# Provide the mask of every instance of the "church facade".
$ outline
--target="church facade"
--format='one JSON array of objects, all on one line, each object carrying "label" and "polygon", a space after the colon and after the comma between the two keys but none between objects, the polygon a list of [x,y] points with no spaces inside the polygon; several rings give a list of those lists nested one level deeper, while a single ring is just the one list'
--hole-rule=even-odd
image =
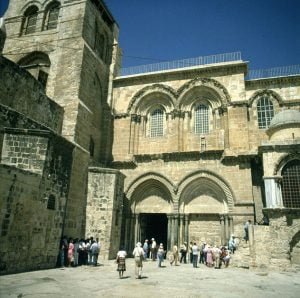
[{"label": "church facade", "polygon": [[[6,38],[1,59],[1,73],[6,82],[0,85],[2,114],[1,129],[1,169],[7,185],[1,188],[1,243],[1,273],[13,272],[19,269],[9,266],[12,255],[8,253],[11,239],[23,239],[24,243],[37,239],[34,255],[42,248],[46,252],[32,268],[25,262],[21,270],[54,266],[60,237],[64,235],[75,238],[98,237],[102,243],[101,258],[114,258],[119,246],[123,244],[130,253],[137,241],[154,238],[169,249],[175,244],[193,241],[200,243],[204,241],[213,245],[225,245],[233,233],[242,243],[244,221],[252,220],[250,243],[243,249],[249,253],[249,266],[288,266],[300,264],[300,72],[250,78],[248,62],[242,60],[240,53],[223,54],[165,65],[153,65],[121,71],[121,51],[118,44],[118,25],[104,3],[99,0],[23,1],[11,0],[6,16]],[[45,157],[38,156],[40,169],[20,164],[11,153],[24,150],[29,134],[49,139]],[[29,195],[13,195],[20,190],[12,173],[26,177],[20,181],[30,193],[33,171],[35,175],[36,200],[32,202]],[[21,121],[11,121],[4,117],[9,111],[26,119],[27,126]],[[19,228],[23,221],[34,217],[26,233]],[[36,154],[27,157],[27,164],[36,164]],[[53,202],[53,196],[59,203],[49,210],[47,200]],[[49,171],[58,174],[45,184]],[[34,211],[37,201],[44,202],[39,207],[39,217]],[[34,208],[20,209],[21,200]],[[35,113],[31,111],[30,105],[43,106]],[[272,243],[269,256],[261,253]],[[15,141],[23,138],[22,149]],[[40,118],[43,110],[50,119]],[[47,229],[41,227],[52,217]],[[54,211],[59,222],[55,227]],[[37,86],[35,93],[31,92],[33,84]],[[21,84],[23,93],[16,87]],[[51,252],[47,248],[51,241]]]}]

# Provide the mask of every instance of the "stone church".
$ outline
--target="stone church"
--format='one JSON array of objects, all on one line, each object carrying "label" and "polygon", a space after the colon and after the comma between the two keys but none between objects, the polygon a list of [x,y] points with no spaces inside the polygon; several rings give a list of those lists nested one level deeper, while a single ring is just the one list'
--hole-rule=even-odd
[{"label": "stone church", "polygon": [[[149,65],[126,69],[121,68],[121,47],[118,43],[119,26],[102,0],[10,0],[0,38],[0,200],[0,274],[53,267],[56,263],[60,238],[64,235],[75,238],[99,237],[102,246],[100,259],[113,259],[121,244],[130,253],[137,241],[154,238],[169,250],[174,244],[193,241],[225,246],[233,233],[240,241],[240,248],[231,263],[251,267],[287,268],[300,265],[300,67],[274,71],[249,72],[249,62],[243,60],[239,52]],[[249,243],[243,242],[243,222],[251,219]]]}]

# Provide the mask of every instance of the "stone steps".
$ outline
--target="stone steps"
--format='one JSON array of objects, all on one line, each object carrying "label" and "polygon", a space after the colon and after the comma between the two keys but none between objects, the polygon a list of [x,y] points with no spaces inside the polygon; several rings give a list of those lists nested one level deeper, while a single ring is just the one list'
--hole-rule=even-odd
[{"label": "stone steps", "polygon": [[231,254],[231,259],[230,266],[238,268],[243,268],[248,269],[253,266],[250,251],[249,243],[246,243],[243,239],[239,245],[237,250],[236,250],[234,254]]}]

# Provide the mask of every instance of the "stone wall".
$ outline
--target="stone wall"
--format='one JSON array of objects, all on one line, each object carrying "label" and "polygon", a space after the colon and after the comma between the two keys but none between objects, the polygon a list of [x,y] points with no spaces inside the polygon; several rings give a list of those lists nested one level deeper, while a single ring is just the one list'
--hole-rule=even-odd
[{"label": "stone wall", "polygon": [[[57,259],[59,242],[64,229],[65,219],[65,210],[67,202],[70,172],[71,168],[72,154],[73,146],[64,140],[57,137],[52,139],[48,137],[43,139],[42,148],[45,160],[41,163],[37,154],[31,154],[25,158],[29,165],[38,165],[37,168],[28,167],[24,161],[19,163],[5,164],[0,164],[0,174],[1,178],[0,193],[1,200],[0,209],[1,234],[0,239],[1,243],[0,252],[0,274],[7,273],[16,272],[34,269],[47,268],[51,268],[55,267]],[[30,135],[22,135],[18,134],[16,139],[11,133],[9,138],[20,140],[39,138],[38,136]],[[13,144],[13,148],[22,148],[21,141],[18,146],[16,140]],[[4,148],[12,148],[4,144]],[[34,148],[38,148],[38,143],[36,143]],[[5,136],[3,140],[9,140]],[[6,151],[2,150],[5,156]]]},{"label": "stone wall", "polygon": [[101,245],[100,257],[104,259],[109,259],[114,258],[120,247],[121,230],[123,206],[123,175],[117,171],[103,168],[94,168],[89,168],[88,186],[87,207],[86,211],[87,217],[86,234],[88,237],[93,236],[94,238],[99,238]]},{"label": "stone wall", "polygon": [[[33,120],[46,127],[60,134],[62,127],[63,116],[64,114],[63,109],[56,103],[46,96],[40,83],[33,78],[26,70],[22,69],[17,65],[0,55],[0,75],[1,79],[0,90],[0,100],[2,105],[16,111],[22,115],[26,115],[26,118]],[[8,117],[11,122],[13,121],[13,117]],[[16,118],[13,124],[16,124]]]}]

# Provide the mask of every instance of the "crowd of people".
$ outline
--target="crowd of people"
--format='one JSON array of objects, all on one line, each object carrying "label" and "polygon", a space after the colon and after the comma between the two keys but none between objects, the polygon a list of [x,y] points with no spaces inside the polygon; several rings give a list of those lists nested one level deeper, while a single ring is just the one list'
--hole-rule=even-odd
[{"label": "crowd of people", "polygon": [[[168,260],[171,266],[178,266],[180,262],[187,264],[188,260],[192,264],[194,268],[197,268],[199,264],[202,264],[212,268],[219,269],[223,266],[228,267],[231,256],[234,253],[238,246],[238,241],[232,234],[227,246],[212,246],[204,242],[200,245],[195,242],[190,242],[189,247],[185,241],[178,250],[178,245],[174,245],[168,254],[161,242],[158,246],[156,241],[153,237],[150,242],[146,239],[143,245],[139,242],[137,242],[132,254],[134,258],[135,266],[135,275],[138,280],[142,277],[143,261],[151,260],[157,262],[158,267],[162,267],[162,263],[168,256]],[[126,271],[126,260],[127,253],[123,247],[122,247],[117,254],[116,262],[117,264],[117,270],[119,273],[119,278],[122,278],[124,271]]]},{"label": "crowd of people", "polygon": [[84,265],[90,265],[97,266],[98,262],[98,258],[100,251],[101,246],[98,237],[95,241],[93,237],[86,239],[73,239],[65,236],[61,238],[60,244],[58,266],[63,267],[74,267]]}]

